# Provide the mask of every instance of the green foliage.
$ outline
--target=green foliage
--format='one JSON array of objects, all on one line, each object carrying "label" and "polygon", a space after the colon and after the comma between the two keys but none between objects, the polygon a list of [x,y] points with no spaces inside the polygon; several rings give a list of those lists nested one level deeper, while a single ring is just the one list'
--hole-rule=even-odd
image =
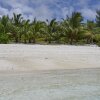
[{"label": "green foliage", "polygon": [[9,39],[10,40],[8,35],[3,33],[1,34],[0,32],[0,43],[5,44],[9,43]]},{"label": "green foliage", "polygon": [[100,40],[97,44],[100,48]]},{"label": "green foliage", "polygon": [[96,42],[100,42],[100,34],[95,34],[94,39]]},{"label": "green foliage", "polygon": [[20,14],[16,14],[14,13],[12,18],[10,20],[9,16],[5,16],[5,15],[0,18],[0,43],[7,43],[11,42],[20,43],[37,43],[42,44],[40,43],[47,44],[51,44],[49,43],[56,44],[69,44],[82,45],[86,43],[94,43],[99,45],[100,43],[100,25],[99,27],[100,21],[100,10],[97,11],[96,22],[89,20],[88,19],[86,23],[82,23],[84,19],[81,13],[79,12],[72,12],[72,14],[67,16],[66,19],[60,20],[62,21],[58,21],[55,19],[43,21],[40,21],[35,18],[34,19],[33,21],[23,19],[22,15]]},{"label": "green foliage", "polygon": [[95,34],[94,39],[97,45],[100,46],[100,34]]},{"label": "green foliage", "polygon": [[93,31],[95,34],[100,34],[100,27],[95,27]]},{"label": "green foliage", "polygon": [[83,30],[81,22],[82,22],[83,18],[81,14],[82,13],[77,12],[73,12],[70,18],[68,15],[66,19],[65,18],[63,23],[62,21],[62,26],[64,27],[62,27],[64,31],[65,35],[65,36],[69,38],[69,43],[72,44],[74,44],[72,43],[76,41],[77,43],[80,33],[82,33]]}]

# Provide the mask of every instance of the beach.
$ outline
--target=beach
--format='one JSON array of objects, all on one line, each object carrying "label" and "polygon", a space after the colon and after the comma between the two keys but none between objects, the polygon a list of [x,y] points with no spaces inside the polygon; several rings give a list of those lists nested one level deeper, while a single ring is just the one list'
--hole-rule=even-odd
[{"label": "beach", "polygon": [[7,73],[0,73],[0,100],[100,100],[100,69],[96,68],[94,69],[82,69],[60,70],[54,70],[50,71],[44,70],[46,71],[39,71],[27,72]]},{"label": "beach", "polygon": [[1,44],[0,47],[0,100],[93,100],[100,100],[100,48],[96,46],[78,46],[58,45],[33,45],[13,44]]},{"label": "beach", "polygon": [[42,70],[47,70],[64,69],[72,69],[89,68],[100,68],[100,48],[95,46],[76,46],[58,45],[32,45],[14,44],[1,44],[0,47],[0,71],[25,71]]}]

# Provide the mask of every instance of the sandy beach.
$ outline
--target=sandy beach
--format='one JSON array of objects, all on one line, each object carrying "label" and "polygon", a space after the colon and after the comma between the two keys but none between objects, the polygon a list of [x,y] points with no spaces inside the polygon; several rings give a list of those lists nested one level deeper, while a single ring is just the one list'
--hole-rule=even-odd
[{"label": "sandy beach", "polygon": [[100,68],[100,48],[95,46],[76,46],[58,45],[59,46],[51,45],[32,45],[14,44],[1,44],[0,47],[0,71],[24,71],[41,70],[47,70],[64,69],[72,69],[89,68]]},{"label": "sandy beach", "polygon": [[0,73],[0,100],[100,100],[100,69],[96,69],[78,69],[77,70],[73,69],[69,70],[65,70],[43,71],[35,71],[27,73],[22,72],[16,73]]},{"label": "sandy beach", "polygon": [[100,48],[95,46],[77,46],[57,45],[33,45],[13,44],[6,44],[8,45],[1,44],[0,47],[0,100],[100,100]]}]

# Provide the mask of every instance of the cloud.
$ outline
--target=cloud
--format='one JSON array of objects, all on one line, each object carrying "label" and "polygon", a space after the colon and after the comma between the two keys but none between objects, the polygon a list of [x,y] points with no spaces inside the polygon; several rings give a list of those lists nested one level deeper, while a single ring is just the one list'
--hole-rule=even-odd
[{"label": "cloud", "polygon": [[9,10],[2,7],[0,7],[0,16],[8,14],[9,11],[7,11]]},{"label": "cloud", "polygon": [[0,0],[0,16],[7,15],[7,14],[11,17],[13,16],[13,12],[18,13],[22,13],[24,17],[25,18],[27,19],[28,18],[32,20],[35,18],[33,17],[37,17],[37,19],[41,20],[52,19],[50,18],[55,18],[55,17],[59,19],[63,17],[64,17],[65,19],[66,15],[70,15],[73,11],[78,11],[82,12],[84,17],[87,19],[94,19],[96,14],[95,11],[96,9],[100,9],[100,1],[98,0],[93,1],[95,0]]},{"label": "cloud", "polygon": [[95,19],[96,14],[95,10],[87,8],[83,8],[81,11],[83,16],[87,19],[91,19],[89,20]]},{"label": "cloud", "polygon": [[49,2],[46,1],[48,0],[42,0],[44,1],[40,0],[36,0],[38,1],[32,0],[28,1],[30,0],[12,0],[8,1],[10,0],[6,0],[4,1],[0,0],[0,3],[2,3],[4,7],[8,6],[10,7],[10,10],[7,9],[9,8],[3,8],[1,5],[0,8],[0,15],[2,16],[3,15],[7,15],[8,14],[11,18],[13,16],[13,12],[14,13],[20,14],[19,13],[23,14],[25,18],[28,18],[32,20],[35,18],[33,17],[37,17],[37,19],[42,20],[51,19],[53,17],[53,13],[52,9],[49,8],[48,4],[53,2],[53,0],[49,0]]},{"label": "cloud", "polygon": [[69,7],[68,9],[68,7],[64,7],[63,9],[62,7],[62,17],[65,18],[66,18],[67,15],[69,15],[69,17],[74,10],[74,8],[73,7]]}]

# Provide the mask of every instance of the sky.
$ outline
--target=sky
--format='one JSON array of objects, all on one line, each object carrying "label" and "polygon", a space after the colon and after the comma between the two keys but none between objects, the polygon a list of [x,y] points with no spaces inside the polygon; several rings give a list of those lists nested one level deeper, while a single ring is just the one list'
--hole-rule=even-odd
[{"label": "sky", "polygon": [[0,0],[0,17],[2,17],[4,15],[9,15],[11,18],[13,15],[13,13],[17,13],[17,14],[21,13],[25,19],[29,19],[32,20],[36,17],[39,20],[44,20],[49,19],[49,20],[53,18],[57,18],[58,20],[62,18],[66,18],[66,15],[72,15],[70,14],[74,11],[78,11],[81,12],[85,19],[85,20],[89,19],[90,20],[95,20],[96,12],[97,9],[100,9],[100,0]]}]

